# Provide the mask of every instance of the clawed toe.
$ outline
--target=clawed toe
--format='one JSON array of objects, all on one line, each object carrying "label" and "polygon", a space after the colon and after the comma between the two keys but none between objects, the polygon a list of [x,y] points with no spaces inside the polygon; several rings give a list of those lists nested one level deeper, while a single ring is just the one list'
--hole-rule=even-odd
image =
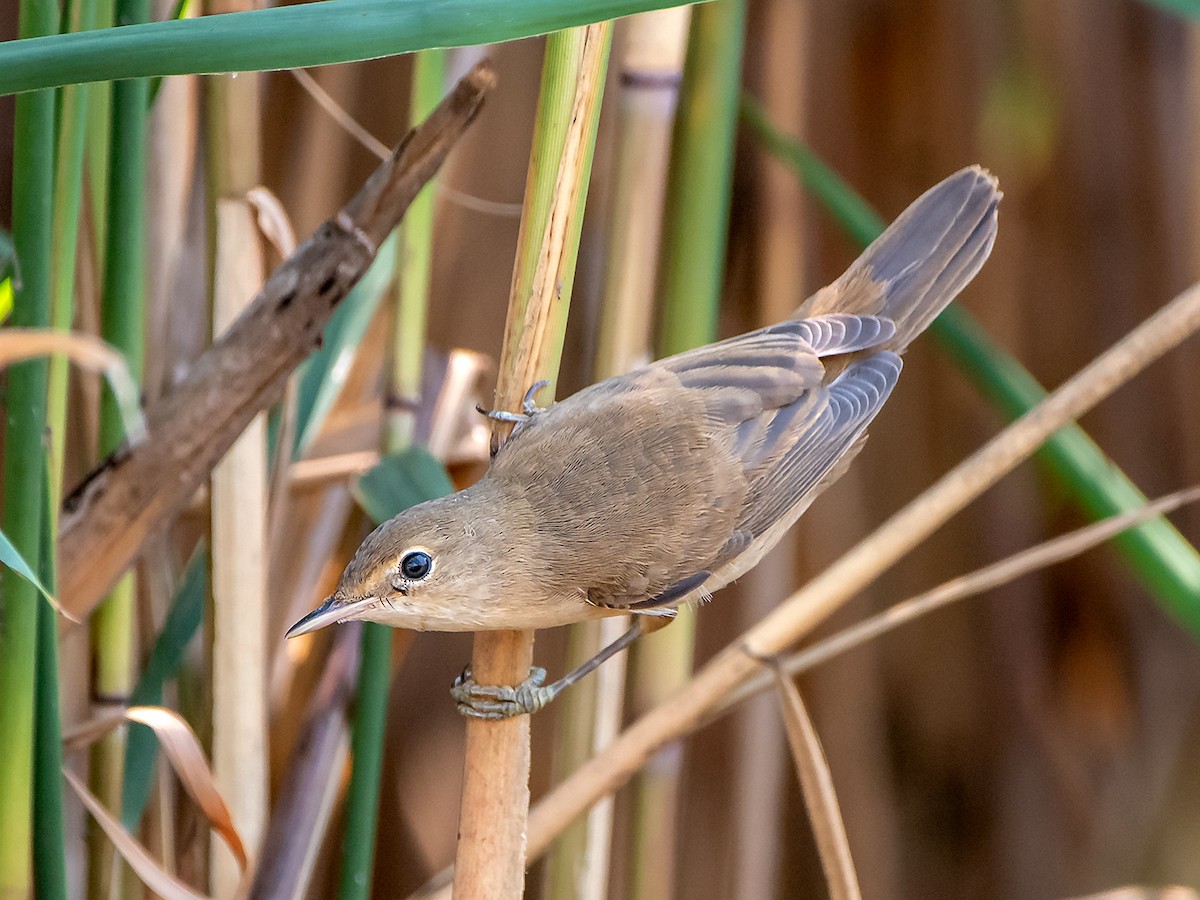
[{"label": "clawed toe", "polygon": [[556,691],[544,686],[546,671],[541,668],[532,668],[529,677],[518,686],[496,685],[480,685],[474,682],[469,666],[455,680],[450,692],[461,715],[477,718],[495,720],[536,712],[552,699]]}]

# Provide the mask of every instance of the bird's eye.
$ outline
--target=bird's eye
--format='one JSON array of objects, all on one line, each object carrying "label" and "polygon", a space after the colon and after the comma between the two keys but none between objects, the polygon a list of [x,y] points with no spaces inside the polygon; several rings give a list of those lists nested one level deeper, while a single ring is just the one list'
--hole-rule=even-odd
[{"label": "bird's eye", "polygon": [[399,570],[402,576],[406,579],[412,581],[420,580],[428,576],[432,568],[433,562],[432,557],[425,551],[416,550],[405,554],[400,563]]}]

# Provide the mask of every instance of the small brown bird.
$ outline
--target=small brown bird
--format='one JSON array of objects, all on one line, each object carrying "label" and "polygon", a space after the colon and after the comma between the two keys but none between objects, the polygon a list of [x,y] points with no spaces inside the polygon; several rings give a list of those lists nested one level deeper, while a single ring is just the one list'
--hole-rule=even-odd
[{"label": "small brown bird", "polygon": [[289,629],[289,637],[347,620],[365,620],[418,630],[457,631],[545,628],[613,614],[633,613],[635,623],[627,633],[579,669],[548,686],[540,669],[519,687],[475,685],[465,672],[452,691],[463,713],[492,719],[533,711],[643,633],[669,621],[681,605],[701,601],[754,566],[825,487],[843,473],[866,439],[866,429],[889,395],[901,371],[900,354],[973,277],[992,250],[999,193],[995,179],[977,166],[953,174],[917,199],[836,282],[816,293],[783,323],[677,355],[594,385],[545,410],[534,407],[532,387],[521,414],[492,413],[518,423],[481,481],[457,494],[413,507],[377,528],[359,548],[332,597]]}]

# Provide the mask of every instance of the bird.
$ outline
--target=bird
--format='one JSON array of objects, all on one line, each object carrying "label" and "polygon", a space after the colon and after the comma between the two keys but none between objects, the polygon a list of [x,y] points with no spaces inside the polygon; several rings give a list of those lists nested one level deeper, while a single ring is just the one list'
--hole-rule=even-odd
[{"label": "bird", "polygon": [[520,685],[477,685],[465,669],[451,688],[460,713],[496,719],[533,712],[641,635],[668,624],[682,606],[701,603],[758,563],[826,487],[842,475],[864,444],[868,426],[888,399],[901,372],[903,351],[977,274],[992,249],[997,230],[998,182],[988,171],[973,165],[945,178],[914,201],[836,281],[818,291],[782,322],[657,361],[590,386],[544,409],[534,402],[545,381],[530,387],[519,412],[486,413],[515,425],[480,480],[460,492],[414,506],[376,528],[359,547],[333,594],[286,632],[290,638],[338,622],[361,620],[421,631],[535,630],[618,614],[632,615],[630,629],[586,663],[549,685],[541,668]]}]

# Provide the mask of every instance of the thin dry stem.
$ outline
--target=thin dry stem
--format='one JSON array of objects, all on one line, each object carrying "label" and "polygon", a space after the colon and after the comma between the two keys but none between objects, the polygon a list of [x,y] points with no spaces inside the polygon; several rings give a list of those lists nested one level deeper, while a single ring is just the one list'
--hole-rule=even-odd
[{"label": "thin dry stem", "polygon": [[775,673],[781,710],[813,833],[832,900],[860,900],[861,893],[828,763],[814,726],[796,685],[777,667]]}]

